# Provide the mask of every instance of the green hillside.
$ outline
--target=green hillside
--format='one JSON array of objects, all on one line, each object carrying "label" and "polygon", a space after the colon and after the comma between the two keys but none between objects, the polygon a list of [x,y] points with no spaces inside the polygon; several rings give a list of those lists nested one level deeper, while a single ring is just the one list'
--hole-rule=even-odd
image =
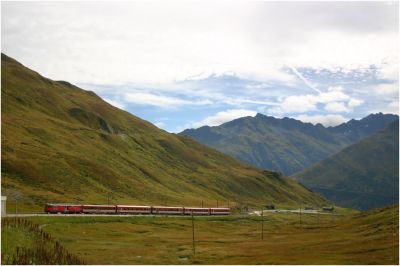
[{"label": "green hillside", "polygon": [[254,117],[244,117],[213,127],[206,126],[196,129],[188,129],[180,133],[180,135],[189,136],[202,143],[230,155],[235,158],[261,168],[281,172],[286,175],[290,175],[302,170],[334,154],[349,145],[385,127],[399,117],[395,115],[379,113],[360,120],[352,120],[339,126],[326,128],[320,124],[314,125],[289,118],[278,119],[273,117],[258,114]]},{"label": "green hillside", "polygon": [[55,81],[45,78],[3,54],[2,55],[2,194],[18,197],[20,202],[20,208],[38,208],[45,202],[73,202],[96,203],[112,203],[200,205],[203,199],[205,206],[215,206],[217,199],[221,205],[257,204],[274,201],[288,206],[298,202],[319,203],[325,201],[293,180],[268,171],[262,171],[242,163],[213,149],[204,146],[189,138],[168,133],[141,119],[108,104],[91,91],[86,91],[64,81]]},{"label": "green hillside", "polygon": [[387,128],[348,147],[331,157],[293,176],[293,177],[312,189],[321,193],[326,197],[339,205],[349,207],[361,209],[366,209],[384,206],[389,204],[398,203],[399,171],[399,120],[391,123]]}]

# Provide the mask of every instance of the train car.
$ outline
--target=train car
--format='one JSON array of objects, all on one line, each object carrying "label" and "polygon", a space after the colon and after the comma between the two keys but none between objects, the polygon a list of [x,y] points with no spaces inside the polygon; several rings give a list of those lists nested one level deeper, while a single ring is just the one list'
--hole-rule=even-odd
[{"label": "train car", "polygon": [[119,214],[151,214],[151,206],[142,206],[124,205],[117,205],[116,208],[116,212]]},{"label": "train car", "polygon": [[210,215],[210,208],[198,208],[188,207],[184,207],[184,214],[187,215]]},{"label": "train car", "polygon": [[116,205],[82,205],[82,212],[88,214],[116,214]]},{"label": "train car", "polygon": [[145,214],[178,215],[230,215],[230,208],[206,208],[184,207],[149,206],[123,205],[88,205],[70,204],[56,203],[58,204],[47,203],[44,209],[45,213],[49,213],[53,214],[57,213],[70,214],[84,213],[85,214]]},{"label": "train car", "polygon": [[184,212],[184,208],[182,207],[173,207],[157,206],[153,206],[152,209],[152,214],[168,214],[173,215],[182,214],[183,216]]},{"label": "train car", "polygon": [[230,208],[210,208],[210,215],[230,215]]},{"label": "train car", "polygon": [[73,213],[82,213],[82,205],[74,204],[65,204],[59,203],[57,204],[47,203],[45,206],[44,212],[47,213],[51,214],[60,213],[70,214]]}]

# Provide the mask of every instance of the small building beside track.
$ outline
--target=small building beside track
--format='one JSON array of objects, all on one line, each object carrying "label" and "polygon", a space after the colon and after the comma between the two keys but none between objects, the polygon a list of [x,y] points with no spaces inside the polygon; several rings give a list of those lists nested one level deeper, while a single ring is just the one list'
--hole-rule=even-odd
[{"label": "small building beside track", "polygon": [[7,197],[5,196],[1,196],[1,216],[6,216],[6,203]]}]

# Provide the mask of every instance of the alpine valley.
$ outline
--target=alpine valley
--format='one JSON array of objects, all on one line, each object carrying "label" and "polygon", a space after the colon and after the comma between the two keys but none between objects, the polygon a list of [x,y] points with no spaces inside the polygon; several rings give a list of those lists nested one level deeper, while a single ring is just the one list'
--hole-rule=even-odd
[{"label": "alpine valley", "polygon": [[70,202],[128,204],[172,204],[201,206],[202,202],[207,206],[216,206],[218,200],[220,206],[257,205],[273,202],[286,206],[296,206],[300,202],[317,205],[326,204],[326,200],[302,186],[297,181],[274,172],[258,169],[199,143],[190,138],[168,133],[145,121],[113,106],[104,101],[93,92],[83,90],[67,82],[50,80],[27,68],[3,53],[1,57],[2,91],[2,190],[4,195],[19,194],[20,209],[42,209],[44,202]]}]

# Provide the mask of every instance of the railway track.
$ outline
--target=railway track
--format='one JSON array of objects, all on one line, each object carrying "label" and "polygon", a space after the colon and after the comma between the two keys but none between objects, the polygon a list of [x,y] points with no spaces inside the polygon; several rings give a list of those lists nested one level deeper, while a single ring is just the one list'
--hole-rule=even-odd
[{"label": "railway track", "polygon": [[[157,214],[159,215],[151,214],[55,214],[35,213],[31,213],[27,214],[8,214],[5,216],[1,216],[4,217],[22,217],[20,218],[27,217],[191,217],[191,215],[173,215]],[[225,217],[228,215],[192,215],[195,217]],[[229,215],[227,216],[231,216],[233,215]]]}]

